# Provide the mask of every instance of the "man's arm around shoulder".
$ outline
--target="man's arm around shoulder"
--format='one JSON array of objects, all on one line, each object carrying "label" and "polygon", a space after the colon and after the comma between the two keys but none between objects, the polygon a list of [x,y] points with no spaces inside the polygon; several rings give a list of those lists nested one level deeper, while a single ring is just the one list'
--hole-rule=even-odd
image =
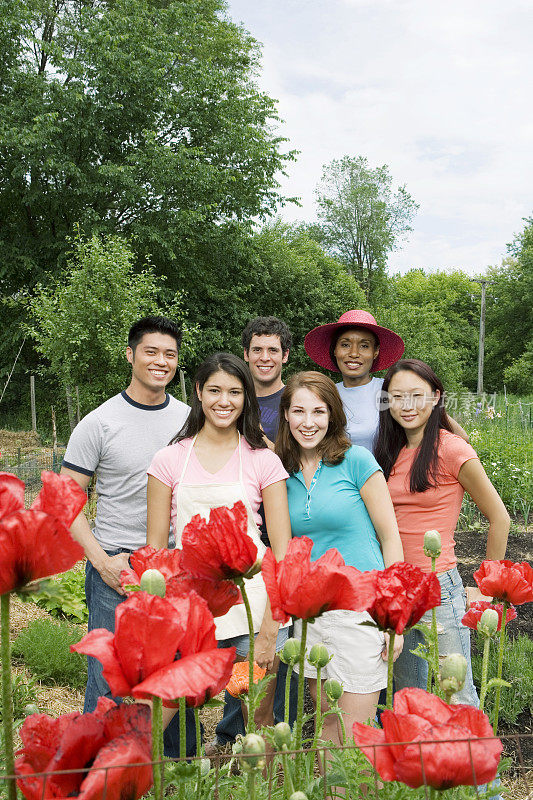
[{"label": "man's arm around shoulder", "polygon": [[[122,595],[124,594],[120,584],[120,572],[129,567],[128,553],[121,553],[114,556],[109,556],[98,543],[92,532],[83,509],[71,525],[70,531],[74,539],[79,542],[84,549],[86,556],[100,574],[105,583]],[[61,473],[75,480],[84,491],[88,489],[92,476],[77,471],[68,467],[62,466]]]}]

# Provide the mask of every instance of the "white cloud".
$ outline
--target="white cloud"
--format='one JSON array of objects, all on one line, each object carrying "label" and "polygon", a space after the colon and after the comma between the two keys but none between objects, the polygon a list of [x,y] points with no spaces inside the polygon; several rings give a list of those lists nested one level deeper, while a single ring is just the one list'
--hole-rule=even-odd
[{"label": "white cloud", "polygon": [[531,141],[533,127],[530,98],[532,21],[529,0],[360,0],[262,0],[261,4],[242,0],[230,0],[229,13],[264,44],[261,87],[279,101],[279,111],[285,122],[281,131],[300,152],[299,160],[288,167],[289,177],[281,182],[284,193],[302,197],[303,209],[285,208],[282,215],[289,219],[313,219],[314,213],[313,191],[320,178],[323,163],[346,154],[366,156],[372,165],[388,164],[397,184],[404,184],[421,207],[410,240],[402,251],[391,254],[390,266],[394,270],[415,266],[447,268],[457,266],[476,273],[505,256],[505,245],[523,225],[522,217],[532,214]]}]

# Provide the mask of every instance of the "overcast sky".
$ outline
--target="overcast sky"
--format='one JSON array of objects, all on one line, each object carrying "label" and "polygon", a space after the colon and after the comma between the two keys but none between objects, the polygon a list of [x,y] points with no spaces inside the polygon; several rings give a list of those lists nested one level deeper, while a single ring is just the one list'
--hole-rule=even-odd
[{"label": "overcast sky", "polygon": [[289,164],[289,178],[281,180],[284,193],[301,197],[302,209],[286,207],[281,214],[289,221],[315,219],[314,191],[324,164],[343,155],[367,157],[371,166],[388,164],[396,185],[403,183],[420,206],[408,243],[389,257],[390,270],[461,268],[473,274],[500,262],[513,235],[523,229],[522,217],[533,215],[532,166],[533,0],[288,0],[229,0],[229,14],[263,44],[263,67],[259,81],[261,88],[279,101],[279,115],[285,120],[280,132],[290,139],[290,146],[301,151],[296,163]]}]

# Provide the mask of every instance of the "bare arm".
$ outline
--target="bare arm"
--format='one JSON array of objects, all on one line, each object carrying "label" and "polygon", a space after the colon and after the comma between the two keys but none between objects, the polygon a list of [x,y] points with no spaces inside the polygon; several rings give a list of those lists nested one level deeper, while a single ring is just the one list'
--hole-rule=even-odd
[{"label": "bare arm", "polygon": [[[127,553],[121,553],[114,556],[109,556],[97,541],[92,532],[83,509],[71,525],[70,531],[74,539],[79,542],[84,549],[86,556],[100,574],[104,582],[120,594],[124,594],[120,584],[120,572],[129,566]],[[75,480],[82,489],[86,491],[91,481],[91,477],[66,467],[61,467],[61,473]]]},{"label": "bare arm", "polygon": [[[282,480],[270,485],[263,490],[262,495],[267,530],[273,553],[278,561],[284,558],[291,536],[291,532],[286,489],[286,482]],[[255,646],[255,659],[258,665],[269,670],[274,663],[276,640],[280,624],[272,619],[270,604],[268,601]]]},{"label": "bare arm", "polygon": [[391,497],[382,471],[377,471],[371,475],[360,489],[360,493],[375,530],[382,549],[385,568],[396,562],[404,560],[403,549]]},{"label": "bare arm", "polygon": [[466,431],[462,427],[455,419],[448,415],[448,418],[451,426],[453,434],[460,436],[464,440],[469,443],[469,437]]},{"label": "bare arm", "polygon": [[[492,560],[499,560],[505,558],[506,547],[510,524],[510,517],[499,495],[487,476],[479,459],[473,458],[463,464],[458,475],[459,482],[468,493],[480,511],[489,520],[489,529],[487,539],[486,558]],[[478,599],[485,599],[478,589],[473,587],[467,587],[468,603]]]},{"label": "bare arm", "polygon": [[160,481],[152,475],[148,475],[147,496],[147,544],[151,545],[157,549],[168,548],[172,492],[172,488]]},{"label": "bare arm", "polygon": [[[360,493],[375,530],[382,550],[385,568],[396,562],[404,560],[403,549],[399,533],[393,505],[384,475],[380,470],[372,474],[360,489]],[[398,658],[403,648],[403,636],[397,634],[394,638],[394,661]],[[385,647],[382,653],[383,660],[388,661],[389,635],[385,633]]]}]

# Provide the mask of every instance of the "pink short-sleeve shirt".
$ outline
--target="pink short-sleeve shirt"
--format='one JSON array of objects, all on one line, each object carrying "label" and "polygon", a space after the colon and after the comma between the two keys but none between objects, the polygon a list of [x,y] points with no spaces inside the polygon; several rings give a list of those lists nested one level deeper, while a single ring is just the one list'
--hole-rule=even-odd
[{"label": "pink short-sleeve shirt", "polygon": [[[279,481],[287,479],[288,475],[277,455],[267,448],[253,450],[245,439],[241,436],[242,467],[243,471],[243,482],[257,525],[261,524],[261,517],[258,512],[262,499],[262,491],[268,486]],[[176,517],[176,494],[178,485],[192,440],[188,438],[160,450],[156,453],[148,470],[148,474],[153,476],[172,489],[171,522],[175,527]],[[239,479],[239,456],[237,448],[226,464],[217,473],[211,473],[204,469],[198,460],[193,447],[184,477],[184,483],[195,485],[222,483],[236,483]]]},{"label": "pink short-sleeve shirt", "polygon": [[424,492],[414,493],[409,490],[410,470],[418,450],[403,448],[400,452],[387,482],[393,503],[403,547],[405,561],[419,567],[425,572],[431,571],[431,560],[423,554],[423,541],[425,530],[436,529],[441,533],[442,552],[436,563],[437,572],[444,572],[456,566],[454,534],[460,512],[464,490],[458,479],[459,471],[465,462],[478,457],[474,449],[460,437],[442,429],[440,435],[438,455],[438,485]]}]

